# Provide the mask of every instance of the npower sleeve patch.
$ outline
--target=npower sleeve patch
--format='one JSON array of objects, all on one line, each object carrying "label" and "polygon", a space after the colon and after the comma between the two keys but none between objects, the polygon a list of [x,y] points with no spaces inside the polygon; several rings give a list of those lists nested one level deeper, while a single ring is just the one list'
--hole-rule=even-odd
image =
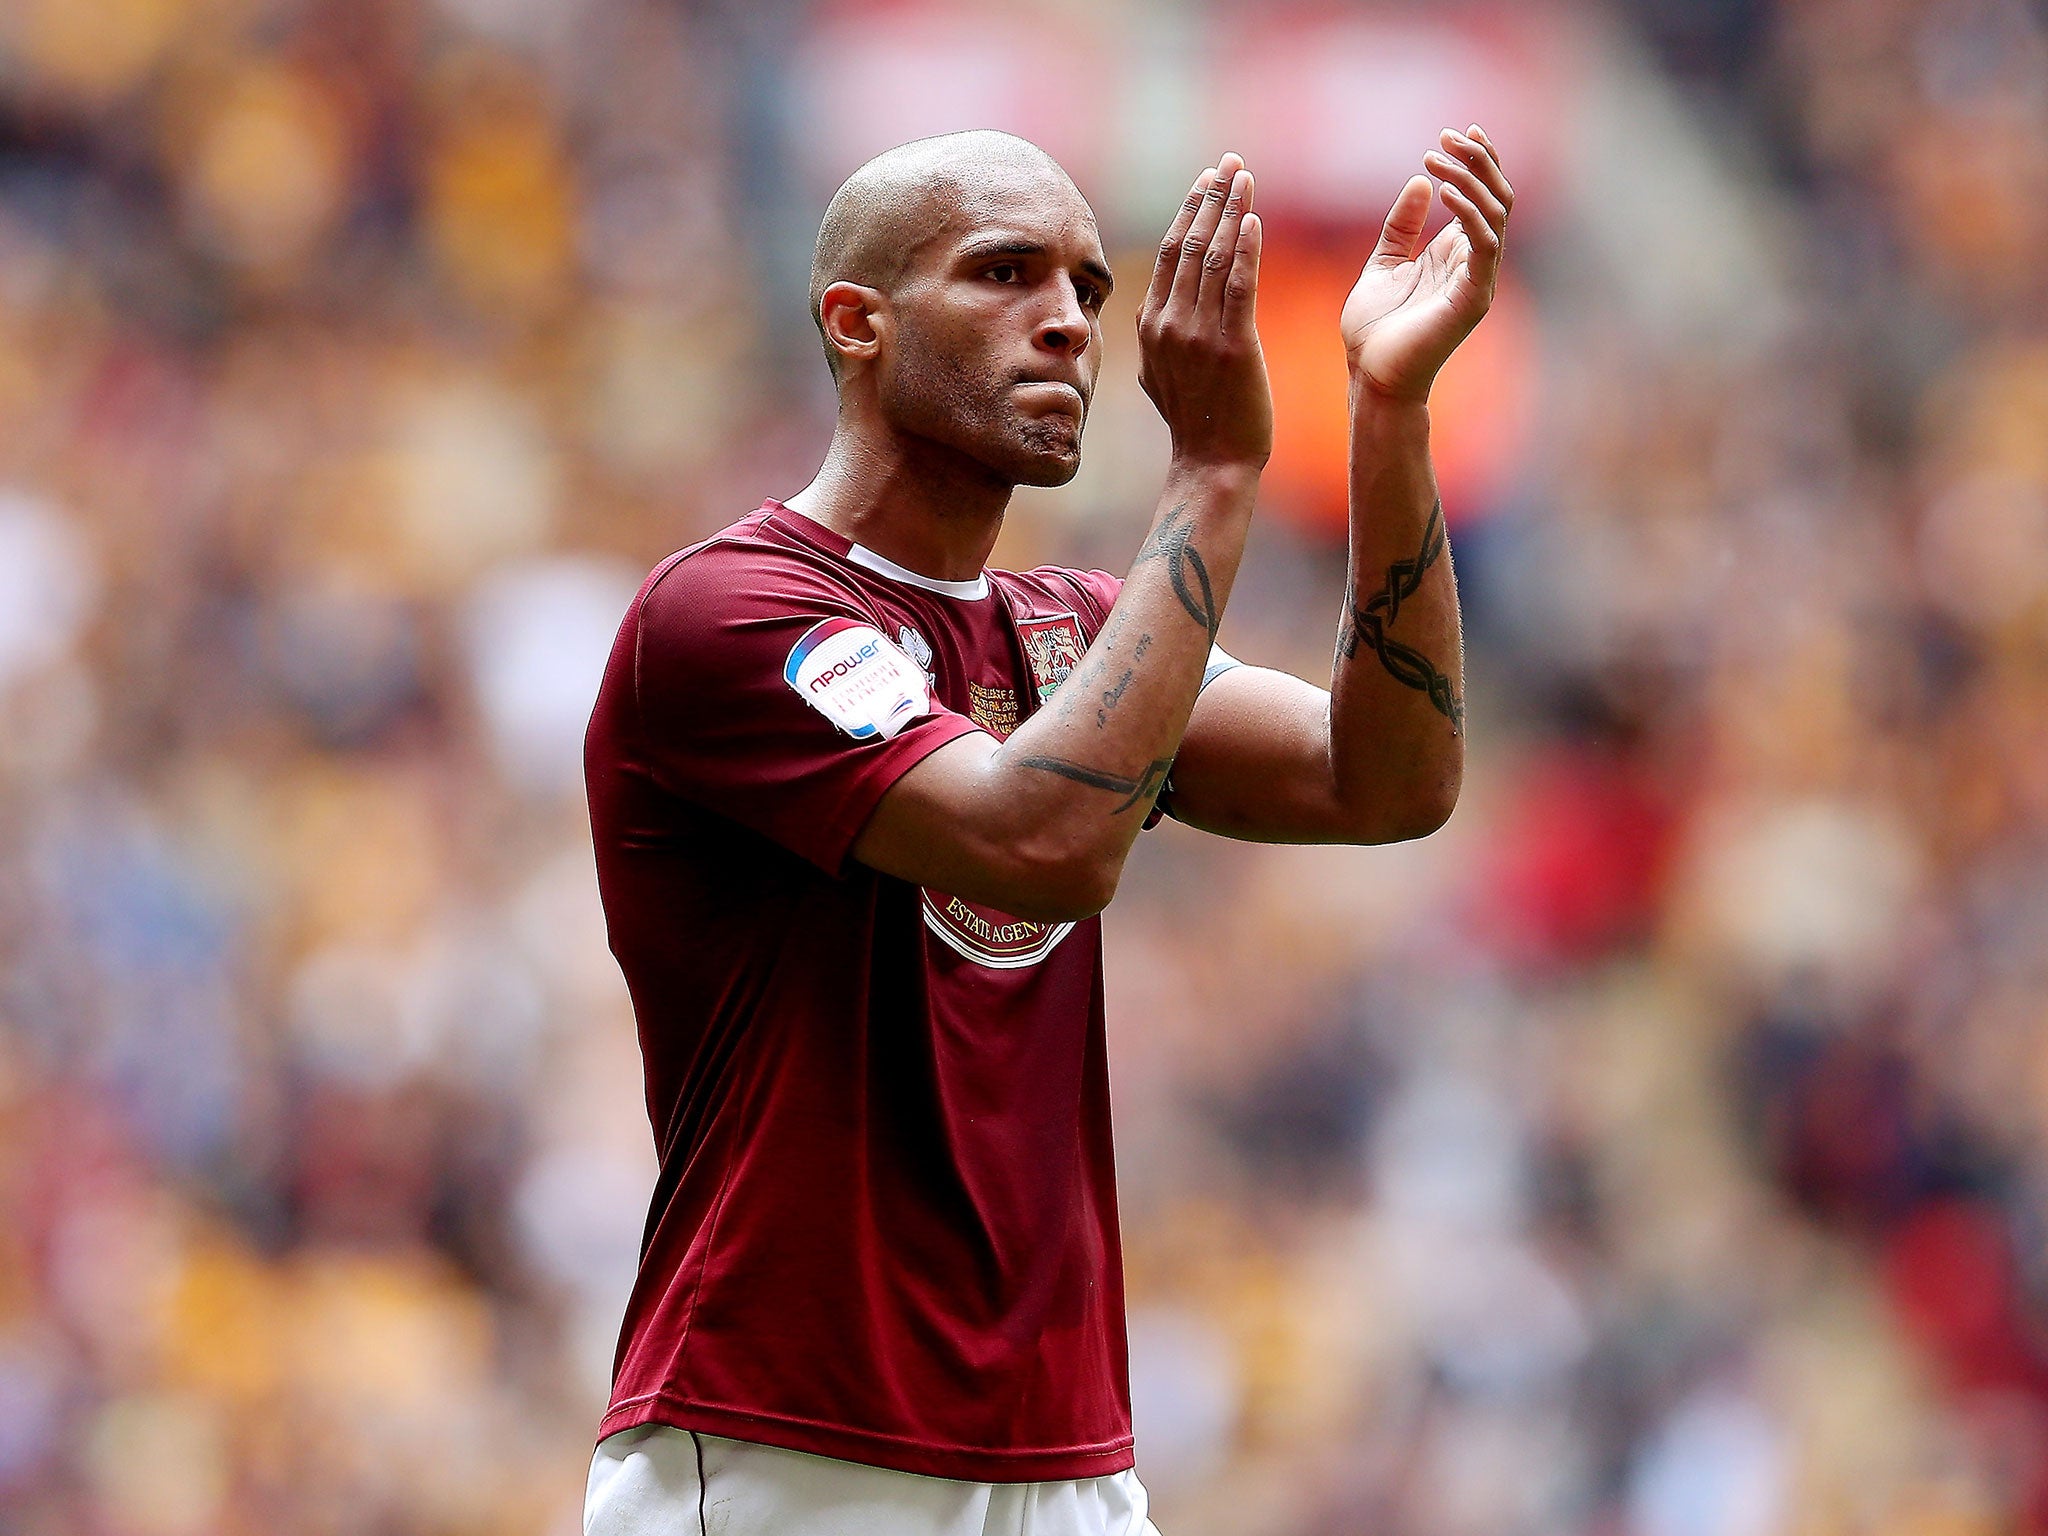
[{"label": "npower sleeve patch", "polygon": [[823,620],[804,633],[789,653],[784,674],[789,686],[844,733],[859,740],[891,738],[912,721],[931,711],[929,688],[924,671],[896,644],[871,626],[842,616]]}]

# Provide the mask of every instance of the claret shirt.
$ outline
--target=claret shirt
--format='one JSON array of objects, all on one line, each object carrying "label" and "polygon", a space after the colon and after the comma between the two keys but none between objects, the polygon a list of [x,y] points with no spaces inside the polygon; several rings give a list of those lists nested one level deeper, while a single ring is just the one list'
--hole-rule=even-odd
[{"label": "claret shirt", "polygon": [[652,1422],[924,1474],[981,1482],[1099,1477],[1133,1464],[1110,1126],[1099,919],[1041,924],[876,873],[848,853],[887,788],[932,751],[973,730],[1006,737],[1067,679],[1106,617],[1120,586],[1109,574],[1048,568],[948,583],[906,571],[773,502],[652,572],[619,630],[587,736],[586,769],[600,885],[612,946],[633,996],[660,1170],[600,1436]]}]

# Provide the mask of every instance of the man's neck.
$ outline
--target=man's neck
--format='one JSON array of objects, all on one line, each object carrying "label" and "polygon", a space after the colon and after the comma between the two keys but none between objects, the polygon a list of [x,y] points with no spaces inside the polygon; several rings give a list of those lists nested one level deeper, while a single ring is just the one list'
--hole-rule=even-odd
[{"label": "man's neck", "polygon": [[1013,488],[958,452],[923,440],[860,431],[842,418],[817,477],[783,504],[908,570],[940,580],[971,581],[981,574],[997,537]]}]

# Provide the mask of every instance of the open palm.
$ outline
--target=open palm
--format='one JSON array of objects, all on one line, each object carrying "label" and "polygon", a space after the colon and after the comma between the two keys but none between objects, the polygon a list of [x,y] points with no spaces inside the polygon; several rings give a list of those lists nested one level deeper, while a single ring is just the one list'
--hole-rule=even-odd
[{"label": "open palm", "polygon": [[1340,326],[1351,365],[1367,386],[1389,397],[1424,400],[1441,365],[1488,311],[1495,291],[1508,215],[1514,196],[1485,132],[1475,124],[1467,135],[1444,129],[1441,150],[1425,154],[1424,165],[1441,178],[1444,202],[1454,217],[1431,241],[1421,242],[1434,188],[1428,175],[1416,175],[1402,188],[1387,216],[1380,239],[1343,306]]}]

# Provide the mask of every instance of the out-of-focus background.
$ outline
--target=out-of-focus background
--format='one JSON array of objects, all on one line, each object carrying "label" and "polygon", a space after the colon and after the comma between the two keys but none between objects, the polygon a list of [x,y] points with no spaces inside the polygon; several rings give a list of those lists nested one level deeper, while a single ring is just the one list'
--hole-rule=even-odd
[{"label": "out-of-focus background", "polygon": [[[1187,180],[1226,147],[1251,159],[1270,229],[1262,314],[1282,420],[1258,534],[1222,639],[1240,656],[1325,677],[1341,588],[1344,386],[1334,315],[1390,196],[1443,125],[1486,124],[1521,194],[1499,306],[1441,382],[1437,442],[1470,630],[1470,784],[1445,832],[1392,850],[1245,849],[1168,826],[1145,840],[1107,924],[1141,1467],[1170,1536],[1973,1536],[2048,1528],[2048,134],[2048,20],[2024,0],[1673,0],[1391,8],[1056,0],[1032,6],[650,0],[6,0],[0,7],[0,1528],[30,1536],[567,1536],[576,1510],[653,1169],[629,1007],[602,939],[577,758],[601,655],[638,577],[659,557],[807,480],[829,432],[832,398],[802,297],[812,231],[830,189],[867,153],[922,132],[991,124],[1039,139],[1092,196],[1130,296]],[[1165,443],[1139,391],[1126,296],[1076,485],[1019,498],[1001,556],[1125,568],[1149,513]]]}]

